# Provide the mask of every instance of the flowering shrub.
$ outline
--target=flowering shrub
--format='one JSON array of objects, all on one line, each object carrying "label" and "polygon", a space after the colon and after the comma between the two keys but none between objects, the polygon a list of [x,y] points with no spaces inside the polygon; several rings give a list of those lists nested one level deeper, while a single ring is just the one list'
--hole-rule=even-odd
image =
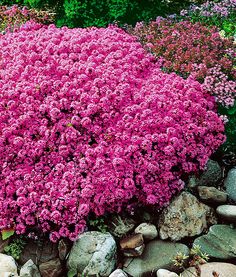
[{"label": "flowering shrub", "polygon": [[215,96],[218,102],[228,107],[234,105],[235,93],[235,85],[236,71],[234,66],[235,52],[235,46],[232,40],[221,38],[216,27],[208,28],[200,23],[192,23],[188,21],[179,22],[175,23],[169,20],[161,19],[158,18],[156,22],[152,22],[149,24],[138,23],[132,33],[138,36],[148,49],[158,57],[161,57],[162,69],[168,72],[175,72],[185,78],[191,75],[195,79],[204,84],[207,91]]},{"label": "flowering shrub", "polygon": [[16,5],[14,5],[10,7],[4,6],[0,6],[0,31],[12,31],[14,30],[26,22],[30,20],[37,22],[44,23],[48,23],[53,21],[53,14],[43,11],[38,11],[33,9],[29,9],[25,7],[22,8]]},{"label": "flowering shrub", "polygon": [[53,24],[48,27],[35,24],[22,26],[19,31],[1,36],[0,43],[0,205],[0,229],[8,228],[13,226],[18,234],[23,234],[33,226],[37,226],[44,232],[50,232],[50,240],[55,241],[61,237],[69,237],[72,241],[85,229],[87,215],[91,212],[101,216],[106,212],[119,212],[123,208],[136,203],[156,205],[162,207],[168,204],[172,195],[184,186],[180,178],[183,173],[193,172],[204,167],[209,157],[224,140],[224,125],[215,112],[213,97],[204,93],[199,83],[190,78],[185,80],[173,73],[169,74],[162,73],[153,60],[153,56],[146,53],[136,38],[115,27],[104,28],[78,29],[56,28]]},{"label": "flowering shrub", "polygon": [[187,10],[182,10],[180,13],[183,19],[189,18],[192,22],[203,22],[208,24],[217,26],[224,30],[227,35],[232,36],[236,34],[236,0],[219,0],[217,1],[207,1],[199,6],[195,5],[191,5]]}]

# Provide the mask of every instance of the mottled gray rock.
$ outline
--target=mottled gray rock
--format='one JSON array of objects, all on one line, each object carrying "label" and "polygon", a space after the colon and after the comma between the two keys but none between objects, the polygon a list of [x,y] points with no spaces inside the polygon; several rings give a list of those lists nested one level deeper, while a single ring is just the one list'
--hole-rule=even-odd
[{"label": "mottled gray rock", "polygon": [[120,238],[124,236],[128,233],[132,231],[133,230],[135,226],[135,222],[133,219],[129,218],[124,218],[118,215],[113,217],[112,218],[108,225],[109,229],[109,232],[114,236]]},{"label": "mottled gray rock", "polygon": [[[213,272],[218,273],[216,274],[219,274],[214,276],[225,277],[235,277],[236,275],[236,265],[231,264],[229,263],[211,262],[212,263],[208,263],[201,265],[200,266],[200,272],[201,272],[199,277],[214,277]],[[198,276],[197,273],[196,268],[192,267],[190,267],[182,273],[181,277],[190,277]]]},{"label": "mottled gray rock", "polygon": [[159,269],[157,272],[157,277],[178,277],[179,275],[174,272],[168,271],[170,270],[163,269]]},{"label": "mottled gray rock", "polygon": [[222,204],[227,202],[227,193],[221,191],[214,187],[202,186],[198,186],[197,188],[199,195],[199,197],[202,201],[210,203],[218,204]]},{"label": "mottled gray rock", "polygon": [[11,273],[17,275],[17,268],[16,263],[13,257],[11,257],[11,256],[0,253],[0,274],[4,275],[2,274],[9,272],[7,273]]},{"label": "mottled gray rock", "polygon": [[231,169],[228,173],[227,176],[227,177],[224,182],[224,185],[226,189],[226,191],[228,195],[231,200],[236,201],[236,168]]},{"label": "mottled gray rock", "polygon": [[39,265],[39,269],[42,277],[59,277],[63,276],[63,268],[61,262],[59,258],[57,258],[46,262]]},{"label": "mottled gray rock", "polygon": [[135,229],[135,233],[138,234],[138,233],[142,234],[144,239],[148,241],[149,240],[151,240],[157,238],[158,234],[158,232],[156,226],[153,224],[147,223],[143,223],[141,224]]},{"label": "mottled gray rock", "polygon": [[41,277],[38,267],[34,264],[32,260],[30,260],[26,262],[22,267],[20,271],[20,277]]},{"label": "mottled gray rock", "polygon": [[103,276],[107,276],[111,273],[115,266],[116,260],[116,243],[114,239],[110,233],[104,233],[94,231],[90,232],[86,232],[80,235],[77,240],[74,244],[72,248],[67,262],[67,266],[69,271],[73,271],[86,276],[91,276],[95,275]]},{"label": "mottled gray rock", "polygon": [[236,221],[236,205],[220,205],[222,206],[218,206],[216,210],[217,214],[222,218],[231,222],[235,223]]},{"label": "mottled gray rock", "polygon": [[176,270],[173,260],[179,251],[180,252],[188,256],[189,252],[188,247],[183,244],[179,243],[168,242],[160,240],[152,240],[146,244],[145,249],[143,253],[140,257],[132,258],[126,258],[123,269],[124,271],[134,277],[151,276],[156,276],[156,270],[161,269]]},{"label": "mottled gray rock", "polygon": [[117,269],[108,276],[110,277],[128,277],[128,276],[124,271],[120,269]]},{"label": "mottled gray rock", "polygon": [[207,254],[211,257],[220,259],[224,260],[227,259],[236,258],[236,229],[231,228],[229,225],[215,225],[210,227],[209,232],[205,235],[201,236],[194,240],[194,244],[198,245],[201,247],[201,251],[206,253]]},{"label": "mottled gray rock", "polygon": [[143,252],[145,246],[144,244],[144,240],[142,234],[135,234],[120,240],[120,247],[122,252],[124,256],[131,257],[133,257],[140,256]]},{"label": "mottled gray rock", "polygon": [[198,235],[208,228],[209,225],[218,223],[217,221],[214,210],[206,205],[198,201],[196,197],[191,194],[187,192],[183,192],[178,196],[177,196],[163,212],[160,217],[158,225],[159,227],[159,234],[161,239],[165,239],[169,238],[174,241],[178,241],[185,237],[189,237]]},{"label": "mottled gray rock", "polygon": [[192,188],[198,186],[216,186],[219,181],[220,180],[222,175],[221,172],[221,168],[219,164],[215,161],[211,160],[208,160],[206,167],[206,169],[198,178],[194,176],[191,177],[189,181],[188,186]]}]

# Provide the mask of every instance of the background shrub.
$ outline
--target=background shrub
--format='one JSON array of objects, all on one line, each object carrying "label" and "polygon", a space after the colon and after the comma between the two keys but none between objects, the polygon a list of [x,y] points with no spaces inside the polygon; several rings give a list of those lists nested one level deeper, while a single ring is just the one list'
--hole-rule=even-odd
[{"label": "background shrub", "polygon": [[209,157],[224,140],[224,125],[215,112],[214,98],[202,91],[199,83],[191,79],[185,80],[175,74],[164,74],[154,62],[152,55],[146,53],[136,38],[115,27],[104,28],[78,29],[57,28],[51,24],[49,27],[27,22],[16,32],[0,35],[0,93],[0,210],[0,229],[14,227],[18,234],[26,233],[35,226],[44,232],[50,232],[51,241],[55,241],[61,237],[69,237],[72,241],[84,230],[88,213],[102,215],[107,212],[118,212],[132,205],[156,205],[160,207],[167,206],[172,196],[183,187],[181,175],[203,169]]}]

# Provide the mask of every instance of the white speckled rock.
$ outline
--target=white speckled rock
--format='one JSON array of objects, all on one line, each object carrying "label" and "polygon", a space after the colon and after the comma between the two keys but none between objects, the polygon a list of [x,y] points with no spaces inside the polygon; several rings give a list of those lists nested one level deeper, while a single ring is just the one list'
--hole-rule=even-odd
[{"label": "white speckled rock", "polygon": [[223,219],[233,222],[233,223],[236,222],[236,205],[220,205],[222,206],[218,206],[216,210],[217,214],[221,216]]},{"label": "white speckled rock", "polygon": [[156,226],[152,224],[147,223],[143,223],[141,224],[135,229],[135,233],[138,234],[138,233],[143,235],[143,238],[146,240],[150,240],[154,239],[158,236],[158,232]]},{"label": "white speckled rock", "polygon": [[14,261],[13,257],[0,253],[0,275],[5,276],[2,274],[7,273],[11,273],[16,275],[14,276],[18,276],[17,273],[17,268],[15,260]]},{"label": "white speckled rock", "polygon": [[41,275],[38,268],[33,262],[32,260],[28,260],[22,267],[20,271],[20,277],[41,277]]},{"label": "white speckled rock", "polygon": [[117,269],[108,276],[110,277],[128,277],[128,276],[124,271],[120,269]]},{"label": "white speckled rock", "polygon": [[157,277],[179,277],[179,275],[174,272],[168,271],[170,270],[163,269],[159,269],[157,272]]}]

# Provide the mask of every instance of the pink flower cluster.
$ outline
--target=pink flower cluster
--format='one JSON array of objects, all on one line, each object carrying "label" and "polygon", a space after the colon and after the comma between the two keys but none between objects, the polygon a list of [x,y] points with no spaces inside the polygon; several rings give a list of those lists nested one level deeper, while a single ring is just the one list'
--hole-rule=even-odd
[{"label": "pink flower cluster", "polygon": [[183,187],[182,174],[192,172],[204,167],[209,157],[224,140],[224,126],[215,111],[214,98],[204,93],[199,83],[191,79],[185,80],[173,73],[164,74],[155,63],[152,55],[146,53],[136,39],[117,27],[82,29],[57,28],[52,25],[25,30],[24,26],[17,32],[2,35],[0,42],[0,206],[0,230],[14,225],[18,234],[26,233],[32,226],[37,226],[44,232],[49,232],[51,240],[55,241],[62,237],[69,237],[72,241],[85,229],[87,216],[91,212],[101,216],[106,212],[119,212],[129,204],[135,203],[156,205],[162,207],[168,204],[172,195]]},{"label": "pink flower cluster", "polygon": [[137,24],[133,30],[130,30],[131,33],[136,35],[140,40],[155,56],[160,57],[161,65],[162,69],[168,72],[175,72],[185,78],[190,76],[204,84],[207,91],[216,97],[217,101],[226,106],[232,105],[236,96],[235,86],[236,72],[234,65],[235,55],[235,45],[231,39],[224,39],[220,37],[217,28],[213,27],[209,28],[199,23],[192,23],[188,21],[175,22],[157,17],[157,22],[152,22],[148,24]]}]

